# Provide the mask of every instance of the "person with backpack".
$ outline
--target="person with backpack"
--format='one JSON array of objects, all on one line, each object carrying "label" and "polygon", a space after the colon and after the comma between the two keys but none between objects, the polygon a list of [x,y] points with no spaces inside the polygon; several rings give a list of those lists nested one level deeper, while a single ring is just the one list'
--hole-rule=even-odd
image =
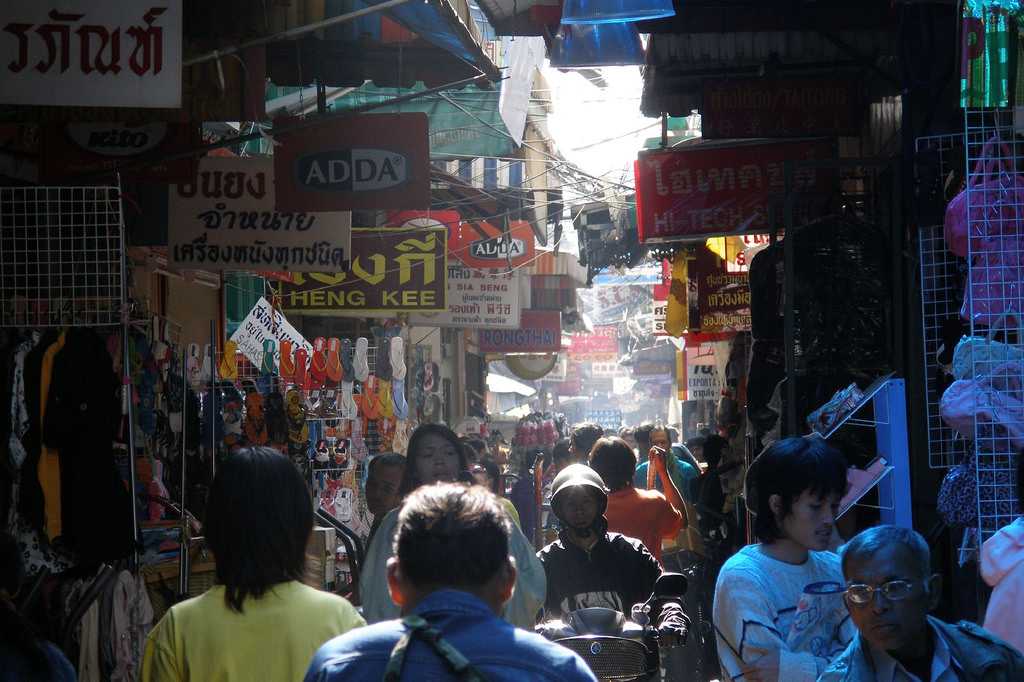
[{"label": "person with backpack", "polygon": [[511,521],[493,494],[480,486],[466,487],[457,483],[439,483],[420,486],[408,496],[399,511],[394,535],[395,556],[387,561],[386,578],[391,598],[401,611],[401,617],[347,633],[325,644],[315,655],[305,675],[305,682],[369,682],[409,680],[496,682],[534,680],[541,682],[597,682],[580,656],[534,633],[520,630],[500,617],[512,595],[517,571],[510,549]]}]

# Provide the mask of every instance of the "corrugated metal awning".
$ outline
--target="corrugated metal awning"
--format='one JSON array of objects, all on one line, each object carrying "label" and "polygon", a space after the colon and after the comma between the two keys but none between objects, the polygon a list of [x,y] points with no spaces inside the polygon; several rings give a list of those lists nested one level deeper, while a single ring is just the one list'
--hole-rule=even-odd
[{"label": "corrugated metal awning", "polygon": [[524,272],[531,275],[566,275],[579,287],[585,287],[587,282],[587,268],[579,263],[578,259],[575,255],[563,252],[557,253],[550,251],[539,251],[535,260],[524,268]]}]

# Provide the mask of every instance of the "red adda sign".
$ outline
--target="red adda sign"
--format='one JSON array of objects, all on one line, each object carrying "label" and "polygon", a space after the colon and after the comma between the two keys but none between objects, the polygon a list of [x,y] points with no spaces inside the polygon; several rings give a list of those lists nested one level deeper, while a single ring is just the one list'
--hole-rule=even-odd
[{"label": "red adda sign", "polygon": [[[777,206],[778,224],[782,222],[783,195],[785,190],[785,161],[822,160],[834,157],[833,144],[828,140],[805,142],[789,142],[727,146],[700,144],[682,148],[642,151],[635,165],[636,197],[639,237],[641,242],[701,240],[714,236],[769,231],[769,205]],[[830,169],[804,167],[794,169],[794,187],[801,193],[796,207],[798,224],[813,216],[836,185],[837,173]]]},{"label": "red adda sign", "polygon": [[[327,123],[276,136],[281,145],[273,154],[276,186],[276,209],[280,211],[334,211],[358,209],[428,209],[430,205],[430,170],[427,114],[422,113],[364,114],[346,117]],[[287,126],[291,119],[275,121],[275,128]]]}]

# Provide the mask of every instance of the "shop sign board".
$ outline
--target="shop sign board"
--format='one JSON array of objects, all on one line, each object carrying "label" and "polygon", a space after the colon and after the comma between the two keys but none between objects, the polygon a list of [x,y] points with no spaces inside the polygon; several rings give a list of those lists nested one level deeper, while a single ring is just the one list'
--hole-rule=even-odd
[{"label": "shop sign board", "polygon": [[197,165],[196,157],[166,161],[159,160],[160,156],[182,151],[197,146],[201,142],[199,125],[184,123],[152,122],[133,124],[112,122],[108,123],[55,123],[42,125],[39,173],[41,182],[57,182],[79,175],[103,172],[141,159],[154,158],[153,162],[126,172],[136,179],[159,182],[187,182],[195,176]]},{"label": "shop sign board", "polygon": [[264,355],[264,341],[268,339],[275,341],[275,368],[280,364],[280,341],[290,341],[295,349],[304,348],[308,357],[312,357],[312,345],[293,327],[279,310],[275,310],[265,298],[261,297],[230,339],[238,344],[239,351],[256,367],[261,366]]},{"label": "shop sign board", "polygon": [[702,134],[706,139],[773,138],[829,136],[856,136],[860,134],[861,115],[863,110],[858,83],[852,79],[812,78],[786,78],[782,79],[708,79],[703,87]]},{"label": "shop sign board", "polygon": [[699,331],[706,334],[711,333],[736,332],[750,331],[751,325],[749,271],[729,272],[724,261],[704,246],[697,248],[697,257],[689,266],[689,275],[697,281],[697,302],[699,313]]},{"label": "shop sign board", "polygon": [[167,0],[157,3],[127,2],[121,0],[5,0],[3,16],[7,21],[0,31],[0,104],[157,108],[176,108],[181,106],[182,84],[182,0]]},{"label": "shop sign board", "polygon": [[282,213],[274,209],[274,169],[272,159],[266,158],[207,157],[201,160],[196,178],[189,182],[170,186],[168,190],[168,242],[171,265],[186,269],[270,271],[342,271],[347,269],[351,247],[351,213],[346,211]]},{"label": "shop sign board", "polygon": [[456,262],[449,261],[447,276],[447,311],[438,313],[410,316],[410,324],[418,326],[468,328],[519,328],[521,314],[519,272],[492,274],[464,267]]},{"label": "shop sign board", "polygon": [[450,231],[449,249],[452,255],[469,267],[487,269],[508,270],[526,265],[535,259],[535,237],[530,223],[526,221],[509,221],[508,232],[504,233],[499,226],[487,221],[462,222]]},{"label": "shop sign board", "polygon": [[[283,211],[340,211],[356,209],[428,209],[430,205],[430,168],[427,115],[420,112],[398,114],[364,114],[344,118],[276,136],[281,145],[274,150],[274,166],[277,180],[276,209]],[[288,118],[275,121],[275,128],[284,128],[296,120]]]},{"label": "shop sign board", "polygon": [[595,326],[593,333],[576,333],[572,335],[568,353],[572,361],[616,360],[619,354],[618,331],[618,326],[614,325]]},{"label": "shop sign board", "polygon": [[[782,200],[785,189],[785,162],[820,160],[834,158],[833,144],[827,140],[794,142],[748,143],[727,146],[713,143],[663,150],[646,150],[641,152],[635,167],[638,232],[641,243],[673,241],[696,241],[715,236],[762,232],[782,221]],[[837,176],[835,170],[810,167],[794,168],[793,186],[801,195],[794,206],[797,225],[825,211],[828,197],[835,187]],[[773,208],[777,222],[771,222]]]},{"label": "shop sign board", "polygon": [[282,305],[285,309],[308,314],[430,312],[443,312],[447,310],[446,297],[446,231],[442,228],[431,228],[415,231],[399,228],[355,228],[352,232],[352,258],[350,267],[343,271],[327,272],[293,273],[293,284],[282,284]]},{"label": "shop sign board", "polygon": [[519,329],[483,329],[479,331],[479,350],[483,353],[547,353],[558,352],[561,348],[561,316],[559,311],[549,311],[526,309],[522,311]]},{"label": "shop sign board", "polygon": [[683,400],[718,400],[726,386],[725,381],[725,369],[728,361],[730,345],[730,341],[714,341],[700,344],[694,347],[686,347],[685,352],[686,367],[685,378],[686,395]]}]

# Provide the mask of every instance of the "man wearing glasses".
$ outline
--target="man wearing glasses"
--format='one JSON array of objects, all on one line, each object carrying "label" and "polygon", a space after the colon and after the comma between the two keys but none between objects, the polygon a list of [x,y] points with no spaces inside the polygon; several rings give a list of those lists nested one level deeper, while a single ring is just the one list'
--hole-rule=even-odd
[{"label": "man wearing glasses", "polygon": [[1024,657],[1010,646],[976,625],[967,622],[951,625],[928,615],[939,603],[942,576],[931,572],[930,550],[923,537],[913,530],[894,526],[877,526],[860,533],[847,544],[842,555],[842,567],[846,585],[844,600],[859,634],[820,678],[818,682],[1005,682],[1024,680]]}]

